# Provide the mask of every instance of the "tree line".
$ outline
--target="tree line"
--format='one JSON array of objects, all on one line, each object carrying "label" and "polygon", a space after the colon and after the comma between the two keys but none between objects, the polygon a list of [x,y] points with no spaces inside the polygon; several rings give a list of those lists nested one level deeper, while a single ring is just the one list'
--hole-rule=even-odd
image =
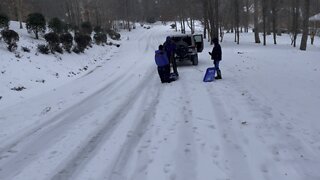
[{"label": "tree line", "polygon": [[[307,47],[308,34],[313,35],[316,33],[311,33],[309,27],[309,17],[320,12],[320,0],[229,0],[227,1],[221,0],[123,0],[24,0],[1,0],[0,5],[0,11],[6,11],[10,18],[15,20],[24,21],[29,13],[37,11],[45,15],[46,18],[50,18],[57,17],[68,23],[75,27],[79,27],[84,22],[89,22],[96,26],[100,26],[106,29],[116,28],[115,23],[121,21],[121,25],[130,31],[134,26],[132,22],[142,21],[151,23],[157,21],[175,21],[176,27],[180,25],[182,34],[189,28],[193,34],[195,27],[195,21],[201,21],[203,26],[203,34],[210,42],[214,37],[223,40],[224,32],[229,33],[234,33],[234,39],[236,43],[240,44],[240,33],[245,33],[252,29],[254,30],[253,40],[257,43],[261,43],[266,46],[268,43],[277,44],[277,37],[283,33],[290,34],[292,46],[296,47],[298,34],[302,34],[302,39],[300,43],[300,49],[304,51]],[[272,35],[273,41],[267,42],[267,35]]]}]

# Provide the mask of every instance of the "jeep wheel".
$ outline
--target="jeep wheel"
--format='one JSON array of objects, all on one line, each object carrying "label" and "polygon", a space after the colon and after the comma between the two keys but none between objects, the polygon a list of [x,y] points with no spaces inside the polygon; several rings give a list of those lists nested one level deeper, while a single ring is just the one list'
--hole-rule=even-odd
[{"label": "jeep wheel", "polygon": [[196,66],[197,64],[198,66],[198,55],[197,54],[193,56],[192,55],[191,61],[192,59],[192,64]]},{"label": "jeep wheel", "polygon": [[176,52],[177,56],[181,58],[185,58],[187,56],[188,52],[188,44],[187,44],[184,42],[178,42],[176,45]]}]

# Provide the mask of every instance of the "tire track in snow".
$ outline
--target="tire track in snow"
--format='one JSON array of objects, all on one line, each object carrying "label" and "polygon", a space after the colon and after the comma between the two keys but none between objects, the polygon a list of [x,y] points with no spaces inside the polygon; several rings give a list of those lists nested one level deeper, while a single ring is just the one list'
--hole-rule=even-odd
[{"label": "tire track in snow", "polygon": [[[257,125],[253,133],[256,134],[255,138],[251,138],[251,141],[256,141],[255,144],[260,143],[264,148],[269,150],[271,154],[264,154],[264,156],[271,156],[272,158],[260,163],[260,171],[264,172],[265,179],[272,179],[272,173],[284,177],[289,178],[291,177],[282,172],[278,169],[284,169],[280,166],[286,166],[287,171],[296,172],[291,178],[296,177],[300,177],[297,179],[319,179],[318,171],[316,167],[320,165],[320,162],[317,160],[319,156],[301,137],[297,137],[296,132],[292,132],[291,121],[287,116],[280,111],[268,105],[273,103],[267,101],[268,104],[259,102],[259,99],[254,96],[248,91],[245,94],[245,98],[239,100],[244,102],[248,108],[252,111],[251,113],[255,117]],[[229,85],[233,90],[234,93],[237,89],[244,89],[237,81],[233,81],[233,86]],[[284,163],[284,158],[288,161],[293,161],[290,166],[284,165],[279,163]],[[265,144],[268,140],[270,142],[270,138],[272,143]],[[265,99],[269,99],[261,94],[260,94]],[[286,151],[285,155],[281,154]],[[309,168],[314,167],[316,168]]]},{"label": "tire track in snow", "polygon": [[219,94],[217,91],[213,93],[211,89],[207,85],[207,91],[210,96],[213,109],[215,113],[215,121],[218,126],[217,128],[220,132],[223,138],[221,143],[224,147],[223,148],[225,154],[227,166],[231,169],[228,169],[230,178],[242,179],[251,180],[252,178],[251,171],[248,164],[247,159],[244,158],[244,152],[240,142],[239,141],[236,133],[233,126],[227,123],[230,119],[229,114],[225,108],[224,103],[218,98]]},{"label": "tire track in snow", "polygon": [[[125,180],[129,178],[124,176],[127,169],[127,165],[128,165],[132,156],[136,150],[139,143],[145,134],[148,130],[147,128],[150,124],[155,118],[156,110],[156,108],[159,102],[159,98],[160,98],[162,93],[158,87],[156,91],[156,95],[151,95],[155,93],[149,93],[152,98],[151,102],[149,106],[144,112],[145,112],[131,131],[134,134],[124,142],[122,147],[114,162],[110,171],[107,179],[110,180]],[[141,172],[135,172],[134,174],[140,173],[144,170],[147,169],[148,164],[140,164],[142,162],[137,162],[139,163],[135,166],[143,167],[144,168],[138,170]],[[148,91],[150,92],[150,88]],[[138,179],[141,180],[143,179]]]},{"label": "tire track in snow", "polygon": [[[96,150],[98,150],[100,145],[103,141],[107,141],[118,126],[122,122],[121,120],[129,113],[131,108],[135,105],[136,100],[142,96],[145,95],[144,90],[149,88],[145,85],[147,81],[149,81],[150,76],[146,76],[144,80],[134,89],[127,101],[121,104],[105,125],[101,128],[80,148],[81,150],[73,157],[62,167],[60,168],[61,170],[50,179],[55,180],[60,180],[73,179],[73,175],[75,175],[77,171],[80,171],[83,165],[90,161],[95,154]],[[130,144],[134,144],[130,141],[125,143],[121,151],[127,151],[132,149],[128,147]],[[146,119],[149,118],[149,113],[146,113],[139,124],[137,124],[141,126]],[[155,108],[155,103],[153,102],[158,100],[158,96],[154,98],[151,106],[147,112],[151,109]],[[118,159],[123,159],[126,154],[119,153]],[[141,133],[142,132],[138,132],[139,138]],[[133,131],[136,132],[140,129]]]},{"label": "tire track in snow", "polygon": [[[5,163],[5,166],[0,173],[0,178],[10,176],[27,165],[34,160],[30,156],[35,156],[43,151],[53,145],[54,140],[64,131],[66,131],[83,116],[93,110],[95,106],[87,106],[92,102],[96,101],[102,95],[104,91],[110,88],[110,87],[115,84],[111,83],[101,89],[94,95],[88,97],[81,101],[80,103],[70,107],[44,123],[40,125],[36,129],[32,130],[21,139],[15,142],[5,149],[3,149],[1,154],[8,157],[2,160],[8,161],[10,162]],[[10,170],[14,169],[16,172],[7,172],[6,169]],[[17,147],[22,146],[23,149],[17,148]],[[15,151],[16,147],[19,151],[20,152]]]},{"label": "tire track in snow", "polygon": [[[67,131],[72,125],[76,123],[81,119],[80,117],[84,116],[93,111],[99,106],[99,101],[103,96],[107,97],[114,92],[117,92],[119,88],[131,78],[131,74],[112,81],[105,86],[94,93],[90,96],[84,99],[78,103],[72,106],[60,113],[55,116],[49,120],[30,131],[22,138],[3,149],[2,150],[0,155],[6,157],[2,160],[6,161],[5,166],[0,173],[0,179],[10,176],[14,175],[28,164],[34,160],[31,156],[35,157],[39,154],[46,149],[50,148],[54,143],[56,138],[61,136],[62,132]],[[22,144],[22,149],[19,149],[19,153],[12,149],[16,148]],[[145,76],[145,78],[149,78],[151,76]],[[13,169],[16,171],[7,171]],[[0,159],[0,163],[4,164],[3,163]],[[12,154],[14,156],[11,158]]]},{"label": "tire track in snow", "polygon": [[[106,90],[110,89],[116,86],[120,86],[126,82],[130,77],[131,79],[131,74],[127,74],[126,76],[120,76],[119,78],[115,78],[103,87],[98,90],[94,92],[89,96],[80,101],[64,110],[48,120],[36,126],[24,133],[16,140],[7,144],[0,148],[0,155],[5,153],[9,151],[20,143],[27,139],[38,132],[52,125],[53,125],[70,113],[79,107],[79,104],[89,104],[87,103],[93,101],[94,103],[93,98],[98,99],[100,99],[101,95],[102,95],[108,92]],[[93,107],[89,106],[90,109],[93,109]]]},{"label": "tire track in snow", "polygon": [[172,174],[172,178],[176,179],[187,180],[195,180],[197,176],[196,167],[198,162],[196,156],[197,152],[196,151],[196,146],[193,128],[193,120],[195,120],[192,109],[190,95],[190,87],[187,87],[186,81],[181,80],[181,88],[180,92],[184,92],[180,97],[182,105],[180,108],[180,112],[182,116],[182,121],[179,128],[178,137],[179,138],[177,148],[175,153],[177,158],[176,167],[176,172],[179,172],[179,174]]}]

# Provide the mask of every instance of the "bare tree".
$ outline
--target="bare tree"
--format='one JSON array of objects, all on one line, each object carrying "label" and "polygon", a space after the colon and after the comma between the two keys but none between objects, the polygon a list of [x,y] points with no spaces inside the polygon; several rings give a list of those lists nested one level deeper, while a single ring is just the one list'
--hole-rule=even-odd
[{"label": "bare tree", "polygon": [[267,30],[267,17],[268,15],[267,16],[268,11],[267,13],[268,9],[268,0],[262,0],[262,14],[263,30],[263,45],[266,46],[266,42]]},{"label": "bare tree", "polygon": [[300,46],[300,50],[304,50],[305,51],[307,47],[307,43],[309,32],[309,22],[310,6],[310,0],[305,0],[304,3],[304,11],[303,16],[304,14],[303,23],[303,32]]},{"label": "bare tree", "polygon": [[296,42],[298,33],[299,23],[299,13],[300,1],[298,0],[292,0],[291,5],[292,11],[291,9],[292,13],[292,18],[291,35],[291,41],[292,39],[291,45],[293,45],[293,47],[296,47]]},{"label": "bare tree", "polygon": [[240,27],[240,9],[239,0],[234,0],[234,14],[235,30],[235,41],[238,45],[240,42],[240,29],[239,31]]},{"label": "bare tree", "polygon": [[278,8],[278,4],[279,6],[278,2],[280,1],[276,0],[271,0],[271,4],[272,20],[272,26],[273,36],[274,44],[277,44],[277,24]]},{"label": "bare tree", "polygon": [[255,43],[261,43],[259,35],[259,19],[258,21],[259,13],[258,2],[259,2],[258,0],[254,0],[254,31],[255,39]]}]

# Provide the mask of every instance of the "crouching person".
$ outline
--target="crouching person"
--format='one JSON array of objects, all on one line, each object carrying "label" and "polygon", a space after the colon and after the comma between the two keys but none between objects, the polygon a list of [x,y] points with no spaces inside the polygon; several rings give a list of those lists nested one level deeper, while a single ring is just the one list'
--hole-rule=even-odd
[{"label": "crouching person", "polygon": [[170,64],[163,46],[164,45],[160,45],[159,48],[160,49],[155,52],[155,61],[158,67],[158,71],[159,75],[160,78],[162,83],[170,83],[172,81],[170,77]]}]

